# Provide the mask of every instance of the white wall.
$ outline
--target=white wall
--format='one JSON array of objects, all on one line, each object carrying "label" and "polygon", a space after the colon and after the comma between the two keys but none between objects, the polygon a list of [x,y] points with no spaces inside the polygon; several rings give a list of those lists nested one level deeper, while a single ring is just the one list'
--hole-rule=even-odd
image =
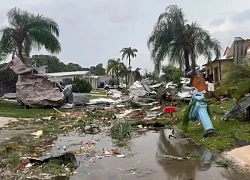
[{"label": "white wall", "polygon": [[90,77],[86,76],[82,76],[82,75],[80,76],[62,76],[50,77],[49,79],[53,82],[63,82],[63,79],[69,78],[73,80],[74,78],[75,77],[80,78],[78,79],[83,79],[83,78],[88,81],[89,81],[93,89],[97,89],[97,88],[100,84],[100,82],[104,82],[104,83],[106,86],[111,78],[112,80],[112,76],[98,76],[98,78],[91,78],[91,75]]},{"label": "white wall", "polygon": [[111,75],[104,75],[102,76],[98,76],[98,81],[97,82],[98,84],[97,85],[99,86],[101,82],[104,82],[104,85],[107,85],[110,79],[111,81],[112,77]]},{"label": "white wall", "polygon": [[53,82],[63,82],[63,79],[69,78],[73,80],[75,77],[80,78],[78,79],[83,79],[83,78],[82,74],[81,76],[77,76],[73,75],[75,76],[62,76],[50,77],[49,80],[51,80]]},{"label": "white wall", "polygon": [[97,89],[98,85],[98,80],[95,78],[91,78],[90,81],[90,83],[92,87],[92,89]]}]

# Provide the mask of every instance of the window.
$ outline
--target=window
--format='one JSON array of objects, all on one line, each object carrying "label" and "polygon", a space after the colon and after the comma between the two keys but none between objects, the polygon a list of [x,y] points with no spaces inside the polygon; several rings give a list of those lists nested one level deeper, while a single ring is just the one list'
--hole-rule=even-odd
[{"label": "window", "polygon": [[72,79],[70,78],[64,78],[66,79],[62,79],[62,82],[66,85],[72,84]]}]

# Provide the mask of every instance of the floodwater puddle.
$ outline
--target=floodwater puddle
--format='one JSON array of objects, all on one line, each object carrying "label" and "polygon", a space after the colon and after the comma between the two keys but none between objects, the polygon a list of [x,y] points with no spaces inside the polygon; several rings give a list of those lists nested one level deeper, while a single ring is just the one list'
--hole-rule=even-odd
[{"label": "floodwater puddle", "polygon": [[173,130],[167,129],[166,130],[154,131],[149,131],[143,134],[138,137],[134,138],[123,147],[119,147],[121,154],[126,156],[106,156],[106,153],[109,149],[114,148],[114,144],[107,134],[100,134],[84,136],[79,136],[73,133],[66,136],[60,136],[50,151],[50,155],[53,154],[62,153],[66,151],[81,151],[82,144],[92,142],[93,146],[91,150],[80,155],[80,153],[76,156],[78,167],[73,173],[70,179],[76,180],[80,179],[91,180],[124,180],[128,179],[133,180],[137,179],[148,180],[154,179],[185,180],[194,180],[214,179],[214,180],[233,179],[238,180],[234,178],[231,170],[221,167],[217,167],[215,162],[218,158],[210,152],[206,151],[197,145],[185,138],[179,138],[178,133],[175,138],[169,137],[170,133],[171,135]]}]

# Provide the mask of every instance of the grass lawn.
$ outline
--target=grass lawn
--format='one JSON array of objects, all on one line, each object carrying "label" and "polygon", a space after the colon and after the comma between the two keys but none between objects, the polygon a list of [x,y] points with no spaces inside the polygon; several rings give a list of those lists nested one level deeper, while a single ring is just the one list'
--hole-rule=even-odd
[{"label": "grass lawn", "polygon": [[29,109],[25,109],[22,107],[18,106],[16,102],[0,101],[0,116],[5,117],[25,118],[29,118],[42,117],[48,116],[56,112],[55,111],[53,108],[47,108],[49,109],[43,108],[37,108]]},{"label": "grass lawn", "polygon": [[[210,107],[212,115],[212,122],[214,127],[218,133],[218,135],[214,137],[210,137],[206,138],[203,137],[204,131],[202,124],[194,123],[190,122],[187,134],[194,140],[199,143],[209,148],[210,150],[220,152],[226,150],[232,149],[232,148],[236,147],[235,139],[231,136],[233,135],[237,136],[238,139],[250,141],[250,122],[248,121],[240,121],[233,119],[228,120],[230,121],[224,121],[220,119],[225,115],[225,111],[229,110],[233,107],[234,103],[233,101],[226,101],[219,104],[211,104]],[[179,127],[181,127],[181,123],[180,122]]]},{"label": "grass lawn", "polygon": [[97,94],[102,95],[106,95],[106,91],[103,89],[98,89],[92,92],[95,92],[96,95],[99,95]]},{"label": "grass lawn", "polygon": [[96,95],[90,95],[90,99],[89,97],[90,100],[93,99],[105,98],[109,98],[106,96],[102,96],[104,95],[98,96],[98,94]]},{"label": "grass lawn", "polygon": [[[0,115],[1,117],[5,117],[24,118],[32,118],[49,116],[54,113],[55,113],[55,110],[52,108],[39,108],[25,109],[17,104],[16,102],[2,101],[0,99]],[[90,98],[91,99],[106,98],[103,96],[97,96],[100,94],[94,94],[96,95],[91,95]],[[59,110],[62,111],[64,110]]]}]

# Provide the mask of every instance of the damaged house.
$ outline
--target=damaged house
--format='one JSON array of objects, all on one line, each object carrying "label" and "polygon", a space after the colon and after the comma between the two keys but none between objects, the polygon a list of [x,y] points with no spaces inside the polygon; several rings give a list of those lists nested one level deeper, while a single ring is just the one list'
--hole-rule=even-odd
[{"label": "damaged house", "polygon": [[56,86],[56,84],[52,82],[44,75],[38,72],[35,68],[29,67],[28,67],[24,64],[22,62],[19,58],[15,58],[9,63],[8,68],[14,72],[18,77],[16,85],[16,98],[18,102],[24,105],[29,106],[60,106],[64,104],[64,100],[65,98],[62,89]]},{"label": "damaged house", "polygon": [[227,74],[227,72],[226,72],[229,66],[233,64],[233,63],[238,64],[242,62],[244,58],[250,58],[250,39],[246,39],[246,40],[240,37],[235,37],[231,47],[227,47],[224,53],[224,57],[221,59],[215,60],[206,64],[202,65],[206,67],[206,75],[212,75],[214,82],[221,82],[222,80],[226,78]]},{"label": "damaged house", "polygon": [[0,69],[0,97],[4,95],[6,93],[15,93],[16,91],[16,84],[18,76],[18,75],[13,72],[14,71],[9,68],[2,68],[4,69]]}]

